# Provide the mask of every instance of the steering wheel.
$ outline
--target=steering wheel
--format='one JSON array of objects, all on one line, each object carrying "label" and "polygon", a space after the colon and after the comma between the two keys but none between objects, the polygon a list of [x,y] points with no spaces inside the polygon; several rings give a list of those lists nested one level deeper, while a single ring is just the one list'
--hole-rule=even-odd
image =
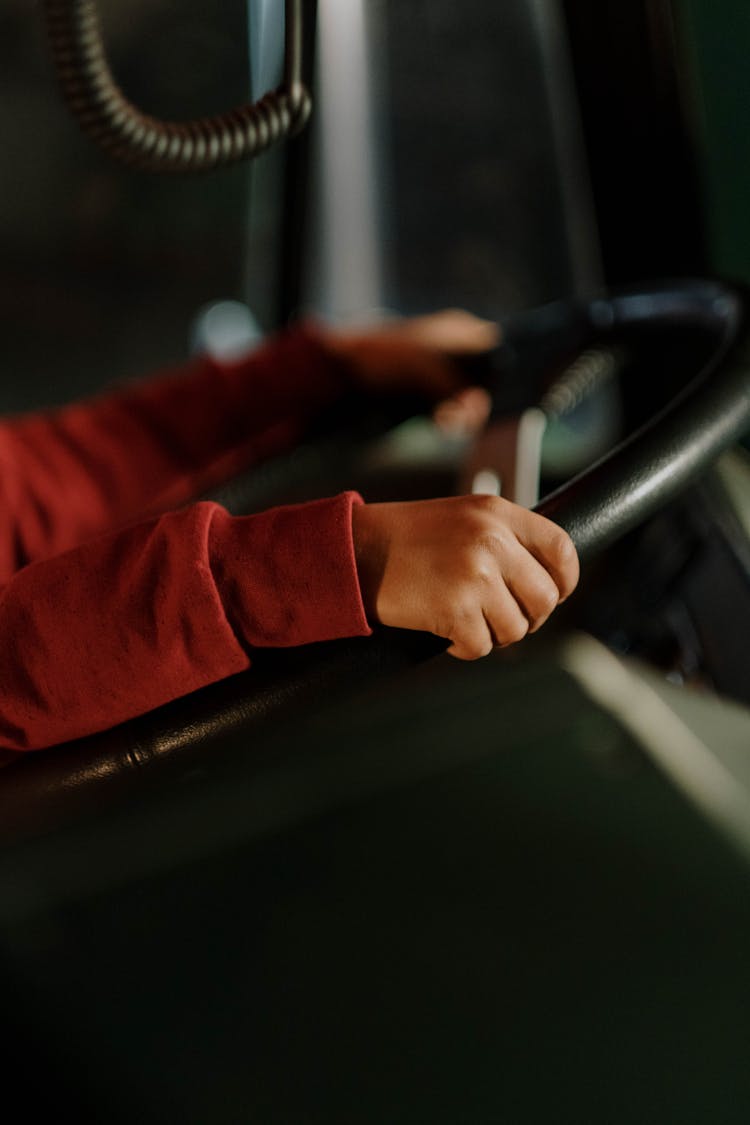
[{"label": "steering wheel", "polygon": [[[631,432],[605,456],[540,501],[535,510],[567,529],[584,563],[674,498],[750,426],[750,304],[742,288],[709,278],[661,283],[603,294],[591,300],[559,302],[523,316],[506,334],[499,368],[506,385],[518,359],[541,370],[552,357],[592,345],[618,344],[632,356],[628,378],[635,380],[646,371],[649,383],[660,387],[661,398],[648,418],[636,418]],[[370,637],[258,653],[252,669],[103,734],[26,757],[4,769],[0,789],[0,824],[6,840],[38,834],[142,788],[145,778],[179,778],[217,754],[221,744],[240,732],[256,739],[267,724],[277,724],[335,693],[343,695],[354,685],[379,675],[402,671],[443,651],[448,642],[434,636],[383,628]]]}]

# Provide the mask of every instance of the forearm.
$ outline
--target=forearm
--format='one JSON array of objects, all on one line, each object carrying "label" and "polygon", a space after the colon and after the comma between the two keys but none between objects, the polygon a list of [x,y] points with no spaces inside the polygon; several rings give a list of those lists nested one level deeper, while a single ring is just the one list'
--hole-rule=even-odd
[{"label": "forearm", "polygon": [[249,667],[254,648],[289,646],[370,632],[360,598],[351,537],[351,506],[359,500],[353,493],[326,500],[276,509],[254,516],[233,518],[217,504],[202,503],[91,541],[71,551],[27,567],[6,584],[0,596],[0,682],[0,747],[15,752],[46,747],[105,729]]},{"label": "forearm", "polygon": [[323,412],[348,392],[346,365],[332,355],[315,331],[299,329],[279,336],[242,361],[222,366],[202,359],[149,380],[133,383],[91,400],[58,409],[6,420],[0,427],[0,477],[5,525],[1,539],[0,577],[8,577],[24,564],[67,550],[91,536],[181,504],[245,468],[292,447]]}]

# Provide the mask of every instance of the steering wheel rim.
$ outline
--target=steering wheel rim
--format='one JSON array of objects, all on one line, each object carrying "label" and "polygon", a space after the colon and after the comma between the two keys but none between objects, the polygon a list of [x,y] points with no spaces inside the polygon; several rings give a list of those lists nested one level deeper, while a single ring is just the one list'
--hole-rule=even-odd
[{"label": "steering wheel rim", "polygon": [[[39,833],[128,796],[148,778],[183,776],[210,757],[214,761],[221,743],[260,733],[266,725],[282,723],[335,692],[344,694],[359,682],[408,668],[442,652],[448,644],[442,637],[384,628],[371,637],[323,643],[295,649],[258,652],[252,669],[99,735],[24,758],[4,769],[0,796],[0,835],[9,840]],[[671,281],[604,294],[586,302],[561,302],[556,306],[555,331],[605,334],[657,323],[663,326],[703,326],[716,335],[711,357],[662,410],[596,462],[540,501],[535,510],[563,526],[570,534],[584,563],[673,499],[750,427],[750,302],[741,287],[710,279]]]},{"label": "steering wheel rim", "polygon": [[623,290],[590,302],[585,309],[591,330],[618,330],[654,324],[693,327],[701,324],[716,331],[717,344],[711,359],[686,383],[664,408],[597,461],[540,501],[534,510],[562,525],[571,536],[584,563],[676,497],[724,449],[742,436],[750,423],[750,335],[746,295],[738,287],[715,281],[692,280],[685,282],[664,282],[646,289]]}]

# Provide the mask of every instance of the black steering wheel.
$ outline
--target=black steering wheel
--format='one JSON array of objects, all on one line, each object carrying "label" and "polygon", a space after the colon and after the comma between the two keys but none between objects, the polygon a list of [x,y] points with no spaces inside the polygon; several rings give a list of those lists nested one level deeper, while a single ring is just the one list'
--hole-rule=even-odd
[{"label": "black steering wheel", "polygon": [[[662,283],[604,294],[588,301],[561,302],[530,313],[510,327],[503,346],[503,371],[524,355],[544,367],[550,356],[596,343],[624,345],[632,356],[629,378],[644,377],[660,390],[650,417],[635,420],[632,431],[607,455],[540,501],[535,510],[563,526],[571,536],[584,563],[674,498],[750,427],[750,303],[742,288],[711,279]],[[397,672],[444,651],[447,641],[430,635],[383,629],[371,637],[258,653],[252,669],[103,734],[25,758],[4,769],[0,791],[0,824],[7,839],[38,833],[130,793],[148,778],[180,777],[239,732],[255,735],[267,724],[276,724],[336,692],[344,695],[353,685],[379,674]]]}]

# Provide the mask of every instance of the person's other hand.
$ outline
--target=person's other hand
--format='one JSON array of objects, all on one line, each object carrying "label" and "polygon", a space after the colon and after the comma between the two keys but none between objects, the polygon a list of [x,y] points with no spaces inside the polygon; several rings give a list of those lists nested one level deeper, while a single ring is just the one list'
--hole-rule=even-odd
[{"label": "person's other hand", "polygon": [[354,543],[363,602],[370,622],[430,632],[450,640],[449,654],[467,660],[487,655],[493,647],[508,645],[539,629],[559,603],[569,596],[578,582],[579,568],[575,547],[565,531],[549,520],[499,497],[480,495],[421,501],[361,505],[353,510]]},{"label": "person's other hand", "polygon": [[447,432],[469,435],[480,430],[489,415],[490,399],[483,388],[467,386],[460,365],[461,358],[475,356],[491,349],[500,342],[500,330],[498,325],[460,309],[447,309],[420,317],[387,319],[372,326],[331,330],[326,333],[326,342],[331,351],[345,361],[357,385],[371,395],[416,394],[435,406],[433,416],[438,426]]}]

